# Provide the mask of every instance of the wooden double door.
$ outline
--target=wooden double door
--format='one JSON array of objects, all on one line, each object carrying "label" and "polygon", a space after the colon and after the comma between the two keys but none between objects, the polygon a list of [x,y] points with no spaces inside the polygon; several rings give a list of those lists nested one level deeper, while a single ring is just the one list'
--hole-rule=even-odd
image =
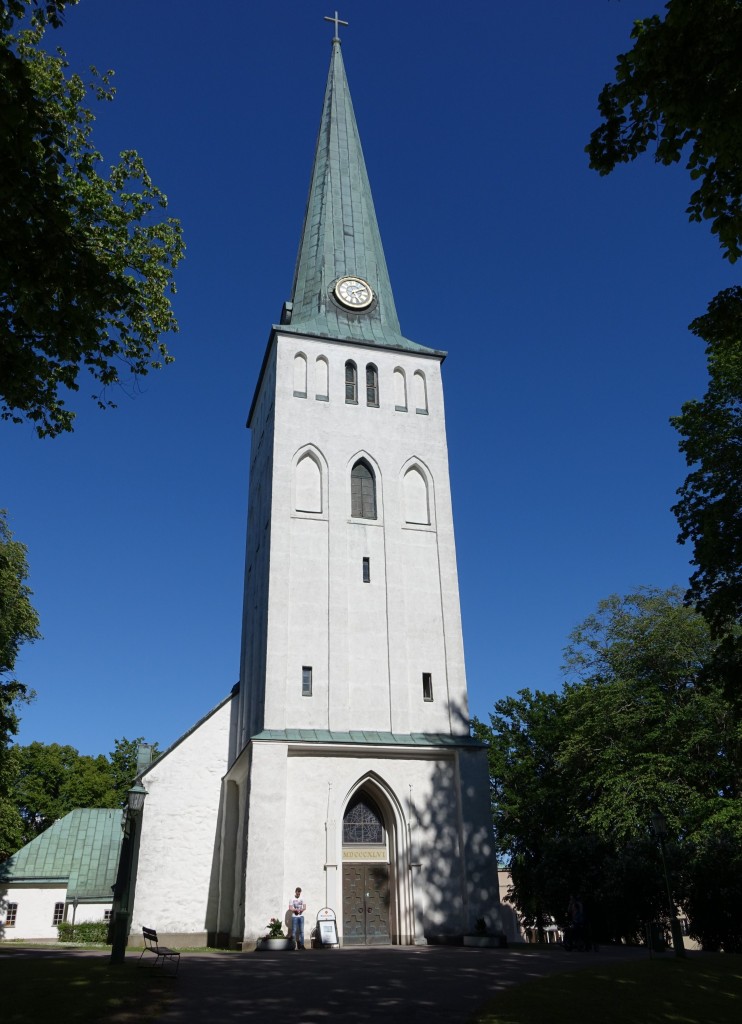
[{"label": "wooden double door", "polygon": [[390,944],[392,940],[390,928],[390,873],[388,864],[358,863],[344,863],[343,868],[343,926],[344,944],[352,945]]}]

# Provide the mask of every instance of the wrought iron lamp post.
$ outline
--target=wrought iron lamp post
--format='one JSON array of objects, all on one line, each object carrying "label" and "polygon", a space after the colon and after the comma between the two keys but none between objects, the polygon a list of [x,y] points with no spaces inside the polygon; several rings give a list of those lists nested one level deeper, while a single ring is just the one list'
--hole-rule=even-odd
[{"label": "wrought iron lamp post", "polygon": [[670,924],[674,950],[676,957],[685,957],[685,952],[681,927],[677,914],[677,909],[672,894],[667,867],[665,853],[665,840],[668,832],[666,818],[660,811],[654,811],[651,815],[651,827],[659,843],[663,870],[666,885],[668,906],[670,917]]},{"label": "wrought iron lamp post", "polygon": [[132,877],[138,843],[137,828],[147,791],[137,780],[127,793],[127,802],[123,812],[122,829],[124,834],[122,844],[116,883],[114,887],[114,907],[112,927],[112,937],[111,964],[123,963],[129,931],[132,889]]}]

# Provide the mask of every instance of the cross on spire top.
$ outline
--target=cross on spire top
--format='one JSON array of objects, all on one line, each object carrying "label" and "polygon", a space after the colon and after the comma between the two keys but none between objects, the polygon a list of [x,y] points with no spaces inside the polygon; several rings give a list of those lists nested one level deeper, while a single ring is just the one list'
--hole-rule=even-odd
[{"label": "cross on spire top", "polygon": [[334,16],[335,17],[325,16],[324,20],[334,23],[335,28],[334,33],[333,42],[340,42],[339,31],[339,26],[342,25],[347,27],[349,23],[346,21],[339,19],[338,13],[336,10]]}]

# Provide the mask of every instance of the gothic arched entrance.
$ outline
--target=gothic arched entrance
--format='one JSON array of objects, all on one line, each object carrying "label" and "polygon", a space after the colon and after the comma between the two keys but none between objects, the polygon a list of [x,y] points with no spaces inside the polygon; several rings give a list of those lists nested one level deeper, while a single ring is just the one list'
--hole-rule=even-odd
[{"label": "gothic arched entrance", "polygon": [[392,940],[392,896],[388,834],[382,813],[377,803],[367,790],[361,788],[348,803],[343,819],[342,847],[343,851],[343,940],[346,945],[390,944]]}]

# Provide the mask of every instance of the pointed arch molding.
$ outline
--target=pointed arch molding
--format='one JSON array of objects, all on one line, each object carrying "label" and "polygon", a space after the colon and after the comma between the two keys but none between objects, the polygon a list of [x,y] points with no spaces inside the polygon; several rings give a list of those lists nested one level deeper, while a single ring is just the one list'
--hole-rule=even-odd
[{"label": "pointed arch molding", "polygon": [[432,475],[426,464],[415,456],[403,463],[399,474],[401,498],[401,517],[403,527],[408,528],[435,531],[436,527],[434,483]]},{"label": "pointed arch molding", "polygon": [[[411,853],[410,837],[413,824],[411,820],[412,811],[407,796],[408,783],[403,783],[405,794],[397,792],[391,784],[373,770],[369,770],[359,777],[336,802],[331,801],[328,810],[327,834],[334,834],[334,842],[327,852],[335,861],[327,865],[328,870],[336,865],[343,865],[342,824],[347,808],[353,799],[365,792],[376,804],[384,820],[390,871],[389,879],[391,900],[389,921],[393,943],[414,944],[416,930],[412,875],[413,863]],[[338,905],[342,907],[342,879],[339,879],[333,895]],[[417,930],[422,936],[422,928]],[[333,828],[336,821],[339,827]]]},{"label": "pointed arch molding", "polygon": [[[366,450],[359,450],[346,462],[346,507],[350,519],[355,522],[378,526],[383,525],[384,517],[383,485],[381,471],[377,462]],[[363,519],[353,518],[350,514],[352,506],[351,477],[353,467],[360,461],[365,462],[373,473],[374,478],[376,501],[376,519]]]},{"label": "pointed arch molding", "polygon": [[291,501],[292,515],[307,518],[326,520],[328,516],[328,463],[322,451],[311,443],[301,447],[294,455],[292,462],[292,490]]},{"label": "pointed arch molding", "polygon": [[[337,821],[342,822],[347,808],[354,798],[365,791],[376,803],[384,817],[384,826],[386,830],[388,843],[401,842],[405,845],[407,818],[402,802],[393,789],[381,776],[371,769],[358,779],[347,791],[336,810]],[[390,854],[400,854],[400,847],[395,851],[390,850]],[[342,829],[340,829],[340,838],[342,843]]]}]

